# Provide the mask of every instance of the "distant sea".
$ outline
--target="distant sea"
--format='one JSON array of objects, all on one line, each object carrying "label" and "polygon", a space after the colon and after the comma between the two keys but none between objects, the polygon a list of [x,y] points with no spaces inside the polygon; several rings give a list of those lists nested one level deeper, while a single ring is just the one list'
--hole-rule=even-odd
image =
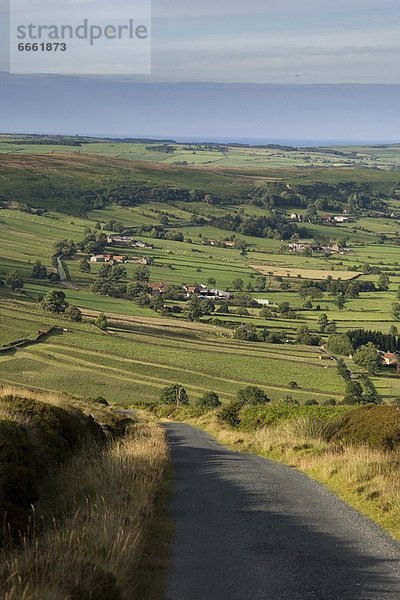
[{"label": "distant sea", "polygon": [[204,138],[196,137],[184,137],[180,136],[176,137],[171,137],[178,142],[189,143],[189,142],[196,143],[240,144],[257,145],[262,145],[273,144],[300,147],[335,146],[339,145],[343,146],[368,145],[395,144],[400,142],[391,140],[351,140],[329,139],[301,139],[259,138],[218,138],[208,137]]}]

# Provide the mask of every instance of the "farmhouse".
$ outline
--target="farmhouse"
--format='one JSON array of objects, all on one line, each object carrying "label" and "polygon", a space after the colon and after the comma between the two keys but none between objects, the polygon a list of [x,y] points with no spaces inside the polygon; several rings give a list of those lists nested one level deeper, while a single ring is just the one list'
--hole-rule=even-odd
[{"label": "farmhouse", "polygon": [[270,304],[270,300],[266,299],[252,299],[258,304],[262,306],[269,306]]},{"label": "farmhouse", "polygon": [[186,285],[182,287],[186,293],[187,299],[194,295],[197,295],[203,298],[212,298],[231,299],[231,293],[222,290],[214,289],[208,289],[206,286],[202,285],[186,286]]},{"label": "farmhouse", "polygon": [[297,242],[295,243],[291,243],[290,242],[289,247],[292,252],[297,252],[295,253],[303,252],[306,250],[317,250],[320,248],[314,244],[308,243],[303,243]]},{"label": "farmhouse", "polygon": [[302,221],[302,216],[300,214],[296,213],[291,213],[290,218],[292,220],[300,222]]},{"label": "farmhouse", "polygon": [[113,255],[111,254],[103,254],[99,255],[95,255],[91,257],[90,261],[94,263],[104,263],[111,262],[113,258]]},{"label": "farmhouse", "polygon": [[132,236],[116,235],[107,235],[107,243],[115,246],[128,247],[134,247],[144,249],[149,248],[147,249],[152,249],[154,245],[139,240],[135,240]]},{"label": "farmhouse", "polygon": [[152,249],[153,247],[153,245],[146,242],[140,241],[133,241],[132,246],[143,249]]},{"label": "farmhouse", "polygon": [[231,298],[231,294],[228,292],[222,290],[214,289],[210,289],[212,290],[205,289],[207,290],[202,290],[199,294],[200,297],[207,298],[222,299],[226,299],[226,300]]},{"label": "farmhouse", "polygon": [[122,246],[127,247],[131,246],[134,241],[135,240],[131,237],[127,236],[115,235],[108,235],[107,238],[107,243],[110,244],[117,246]]},{"label": "farmhouse", "polygon": [[151,294],[154,295],[161,295],[164,293],[165,289],[165,285],[162,283],[150,283],[148,286]]},{"label": "farmhouse", "polygon": [[397,367],[400,366],[400,363],[398,358],[395,353],[388,352],[382,356],[382,361],[385,366]]},{"label": "farmhouse", "polygon": [[208,243],[209,245],[217,247],[230,248],[236,248],[237,244],[237,240],[209,240]]},{"label": "farmhouse", "polygon": [[186,293],[187,298],[189,298],[193,295],[198,295],[203,292],[207,291],[207,287],[202,285],[197,285],[189,286],[185,285],[184,284],[183,289]]},{"label": "farmhouse", "polygon": [[108,254],[102,254],[98,255],[95,255],[91,257],[90,261],[94,263],[124,263],[128,262],[128,258],[127,256]]},{"label": "farmhouse", "polygon": [[353,219],[349,216],[344,216],[340,215],[338,216],[334,216],[333,219],[335,223],[344,223],[351,222]]}]

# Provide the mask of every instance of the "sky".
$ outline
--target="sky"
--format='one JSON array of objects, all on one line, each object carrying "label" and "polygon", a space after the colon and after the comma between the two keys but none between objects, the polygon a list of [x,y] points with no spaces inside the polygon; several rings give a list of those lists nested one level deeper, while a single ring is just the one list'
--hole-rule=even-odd
[{"label": "sky", "polygon": [[[126,48],[120,52],[117,75],[107,76],[101,71],[77,76],[71,67],[71,75],[7,75],[7,0],[0,0],[0,105],[0,130],[61,131],[110,135],[193,136],[278,138],[400,140],[400,123],[397,108],[400,104],[400,0],[167,0],[153,0],[151,31],[152,53],[152,70],[150,75],[138,75],[131,72],[132,61]],[[144,19],[149,0],[74,0],[35,0],[35,16],[46,14],[48,19],[65,19],[76,24],[87,17],[101,23]],[[30,0],[10,0],[13,7],[34,6]],[[106,50],[101,54],[99,45],[98,64],[105,61]],[[79,67],[85,66],[84,52],[79,54]]]}]

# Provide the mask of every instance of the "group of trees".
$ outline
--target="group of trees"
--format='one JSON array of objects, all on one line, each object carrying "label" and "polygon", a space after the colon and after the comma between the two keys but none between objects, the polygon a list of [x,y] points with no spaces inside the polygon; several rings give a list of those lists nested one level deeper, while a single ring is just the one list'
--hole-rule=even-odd
[{"label": "group of trees", "polygon": [[20,272],[16,270],[10,270],[6,276],[5,281],[0,280],[0,287],[6,286],[13,290],[19,290],[23,288],[24,284],[22,276]]},{"label": "group of trees", "polygon": [[98,293],[105,296],[120,296],[126,292],[126,286],[127,272],[125,266],[118,264],[114,265],[108,264],[103,264],[100,269],[93,284],[92,284],[91,289],[94,293]]},{"label": "group of trees", "polygon": [[400,352],[400,338],[396,327],[392,326],[388,334],[386,334],[378,330],[369,330],[361,329],[349,330],[346,334],[350,340],[353,348],[356,349],[369,343],[373,344],[379,349],[385,352],[389,351],[392,352]]},{"label": "group of trees", "polygon": [[295,223],[289,222],[287,218],[283,215],[278,213],[273,213],[267,216],[255,217],[245,217],[239,214],[235,215],[229,214],[211,219],[209,223],[211,226],[230,231],[234,231],[241,234],[256,237],[285,240],[289,240],[293,235],[298,234],[302,237],[307,237],[307,230],[298,227]]},{"label": "group of trees", "polygon": [[46,296],[39,299],[39,304],[42,309],[53,314],[62,315],[74,322],[82,322],[82,314],[78,307],[71,305],[67,302],[65,294],[61,291],[55,290],[47,292]]},{"label": "group of trees", "polygon": [[341,211],[346,209],[353,214],[375,211],[389,212],[386,196],[374,188],[372,183],[360,183],[354,182],[341,182],[337,184],[331,184],[320,182],[288,186],[284,183],[271,183],[253,190],[251,197],[252,203],[265,208],[284,207],[292,207],[307,208],[309,212],[319,218],[318,211]]},{"label": "group of trees", "polygon": [[[184,406],[189,404],[189,397],[185,388],[180,383],[165,387],[161,392],[160,401],[163,404],[169,405]],[[204,409],[209,409],[221,407],[221,403],[218,394],[215,392],[211,391],[205,393],[195,401],[195,405]]]}]

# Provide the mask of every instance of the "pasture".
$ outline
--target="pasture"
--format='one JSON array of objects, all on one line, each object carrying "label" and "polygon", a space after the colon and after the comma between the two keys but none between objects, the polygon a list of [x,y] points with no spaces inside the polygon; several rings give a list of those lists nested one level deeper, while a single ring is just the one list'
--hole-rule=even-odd
[{"label": "pasture", "polygon": [[[51,337],[42,343],[9,353],[0,355],[0,378],[6,382],[64,391],[82,396],[104,396],[115,402],[127,405],[136,401],[153,401],[164,386],[177,382],[184,384],[193,400],[207,390],[216,390],[224,401],[232,400],[240,388],[251,384],[261,386],[273,400],[289,394],[303,402],[310,397],[320,401],[332,397],[340,398],[343,393],[343,384],[333,364],[320,361],[318,351],[314,348],[265,345],[240,342],[203,327],[188,329],[177,324],[167,329],[155,319],[148,323],[141,320],[133,321],[131,329],[122,327],[119,321],[112,322],[109,335],[100,332],[88,324],[72,324],[49,315],[24,302],[18,302],[15,306],[6,307],[2,316],[7,318],[17,337],[22,330],[36,332],[39,323],[63,323],[69,332]],[[296,381],[299,387],[293,391],[289,385],[290,381]],[[8,329],[7,342],[14,333]]]}]

